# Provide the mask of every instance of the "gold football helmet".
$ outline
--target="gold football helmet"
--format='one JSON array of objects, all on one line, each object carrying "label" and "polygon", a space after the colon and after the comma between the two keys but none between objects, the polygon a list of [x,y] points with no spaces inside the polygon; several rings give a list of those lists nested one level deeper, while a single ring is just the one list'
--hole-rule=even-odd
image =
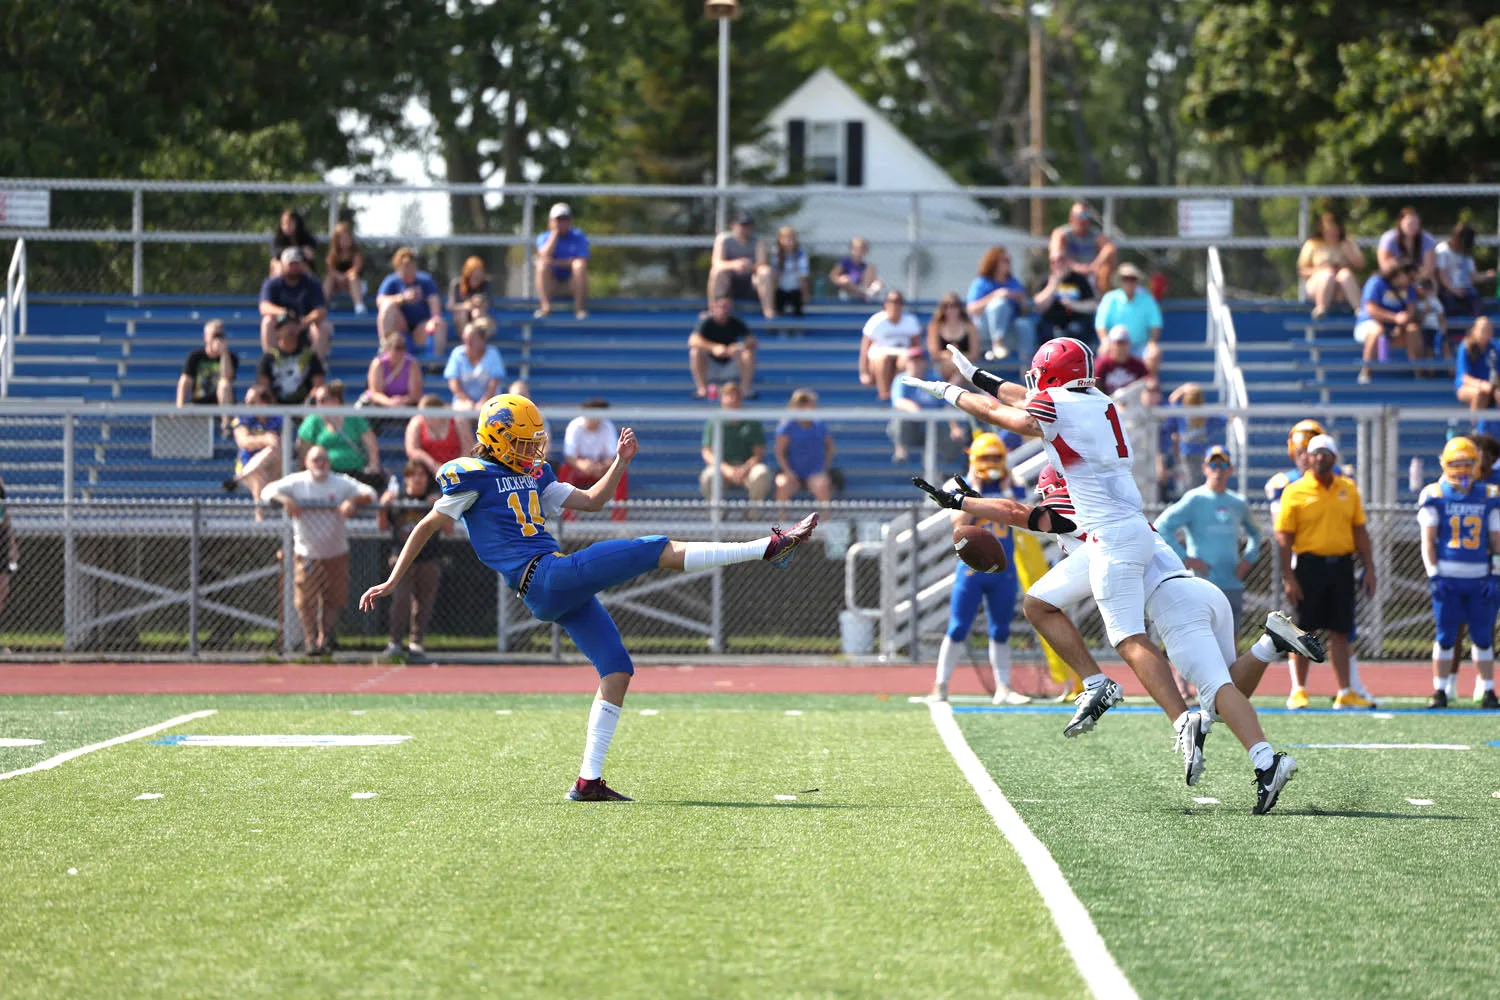
[{"label": "gold football helmet", "polygon": [[986,432],[976,436],[969,449],[969,459],[976,478],[989,482],[1004,482],[1009,474],[1007,458],[1008,452],[1000,437],[996,434]]},{"label": "gold football helmet", "polygon": [[1468,489],[1473,483],[1481,461],[1479,448],[1466,437],[1455,437],[1447,442],[1440,456],[1440,461],[1443,477],[1448,483],[1460,489]]},{"label": "gold football helmet", "polygon": [[539,476],[547,453],[548,437],[539,408],[527,398],[513,394],[501,394],[488,399],[480,409],[476,434],[478,441],[487,447],[495,460],[501,464],[533,476]]},{"label": "gold football helmet", "polygon": [[1311,419],[1306,419],[1295,424],[1288,434],[1287,447],[1288,456],[1294,459],[1298,453],[1305,452],[1312,438],[1327,433],[1324,427],[1318,421]]}]

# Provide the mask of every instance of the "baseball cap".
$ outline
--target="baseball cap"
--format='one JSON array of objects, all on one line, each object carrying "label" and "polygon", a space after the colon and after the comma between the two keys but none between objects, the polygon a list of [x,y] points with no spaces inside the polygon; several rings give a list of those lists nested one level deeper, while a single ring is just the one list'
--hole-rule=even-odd
[{"label": "baseball cap", "polygon": [[283,249],[280,255],[280,260],[283,264],[295,262],[305,262],[305,256],[300,248],[295,246]]},{"label": "baseball cap", "polygon": [[1337,458],[1338,450],[1335,440],[1332,436],[1325,434],[1320,434],[1313,437],[1309,443],[1307,449],[1309,455],[1318,451],[1327,451]]},{"label": "baseball cap", "polygon": [[549,220],[565,217],[571,218],[572,214],[570,206],[564,202],[559,202],[552,205],[549,211]]},{"label": "baseball cap", "polygon": [[1217,460],[1223,461],[1232,465],[1232,460],[1226,449],[1223,446],[1215,445],[1208,449],[1204,459],[1205,464]]},{"label": "baseball cap", "polygon": [[754,216],[749,211],[741,211],[734,219],[735,224],[751,226],[755,224]]},{"label": "baseball cap", "polygon": [[1127,278],[1131,278],[1139,281],[1143,279],[1143,275],[1139,268],[1132,264],[1127,262],[1119,267],[1117,273],[1121,279]]},{"label": "baseball cap", "polygon": [[1107,336],[1109,341],[1115,342],[1130,341],[1130,332],[1128,327],[1122,324],[1117,324],[1110,329]]}]

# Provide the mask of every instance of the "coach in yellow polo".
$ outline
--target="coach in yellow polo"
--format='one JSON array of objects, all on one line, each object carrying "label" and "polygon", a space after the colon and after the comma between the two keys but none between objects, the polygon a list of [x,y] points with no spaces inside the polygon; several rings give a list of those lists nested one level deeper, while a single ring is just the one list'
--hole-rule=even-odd
[{"label": "coach in yellow polo", "polygon": [[[1309,442],[1310,469],[1284,490],[1274,524],[1286,598],[1295,609],[1297,625],[1307,630],[1326,630],[1328,649],[1339,685],[1334,708],[1374,708],[1376,704],[1351,690],[1349,664],[1350,646],[1348,637],[1354,626],[1356,600],[1353,556],[1357,552],[1364,568],[1363,587],[1366,597],[1374,597],[1376,578],[1365,514],[1356,483],[1336,471],[1337,447],[1332,437],[1322,433]],[[1306,684],[1309,664],[1302,659],[1294,664],[1294,689],[1287,705],[1298,708],[1307,706]]]}]

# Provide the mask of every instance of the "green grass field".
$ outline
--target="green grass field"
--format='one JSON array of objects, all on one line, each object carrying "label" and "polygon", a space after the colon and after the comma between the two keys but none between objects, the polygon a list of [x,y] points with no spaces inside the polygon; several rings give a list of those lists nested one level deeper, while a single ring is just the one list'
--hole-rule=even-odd
[{"label": "green grass field", "polygon": [[[0,747],[0,774],[201,708],[218,714],[0,782],[0,997],[189,996],[1083,996],[1087,990],[1027,873],[940,741],[925,707],[867,697],[725,695],[632,697],[605,773],[635,804],[572,804],[562,798],[577,769],[587,698],[554,696],[0,697],[0,738],[44,740],[40,746]],[[1209,773],[1197,789],[1185,789],[1160,715],[1113,713],[1090,738],[1063,741],[1060,715],[958,713],[962,733],[1061,868],[1141,997],[1456,997],[1488,994],[1500,969],[1492,875],[1500,814],[1500,716],[1267,717],[1276,743],[1432,742],[1469,744],[1470,751],[1293,749],[1303,768],[1272,816],[1252,818],[1249,762],[1221,726],[1209,740]],[[324,748],[191,747],[158,743],[170,735],[213,734],[409,734],[401,745]]]}]

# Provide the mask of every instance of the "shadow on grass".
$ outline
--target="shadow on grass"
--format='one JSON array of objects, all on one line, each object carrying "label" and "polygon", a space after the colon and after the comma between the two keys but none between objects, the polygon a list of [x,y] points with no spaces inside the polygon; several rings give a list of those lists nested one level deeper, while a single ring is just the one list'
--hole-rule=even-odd
[{"label": "shadow on grass", "polygon": [[1276,808],[1271,815],[1288,815],[1318,817],[1430,821],[1434,820],[1455,821],[1467,820],[1472,817],[1434,813],[1402,813],[1356,810],[1322,809],[1314,807],[1302,808]]},{"label": "shadow on grass", "polygon": [[763,802],[688,800],[641,803],[652,805],[686,807],[727,808],[814,809],[868,809],[885,807],[856,803],[782,802]]}]

